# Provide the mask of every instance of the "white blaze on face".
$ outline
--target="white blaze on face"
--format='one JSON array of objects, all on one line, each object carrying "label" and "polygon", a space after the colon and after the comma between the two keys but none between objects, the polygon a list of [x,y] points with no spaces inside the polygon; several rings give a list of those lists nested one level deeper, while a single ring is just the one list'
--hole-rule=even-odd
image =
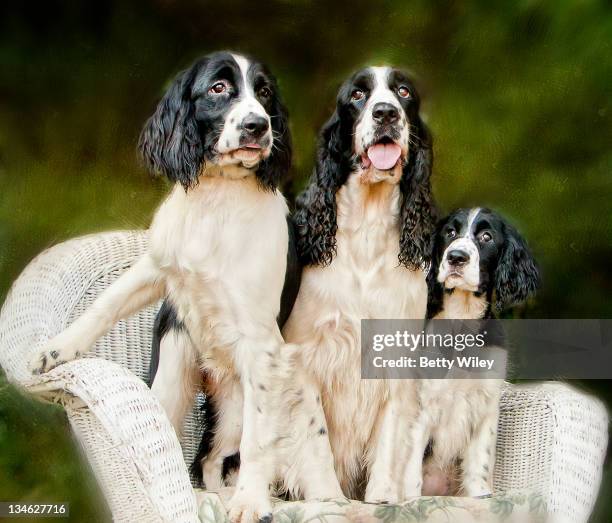
[{"label": "white blaze on face", "polygon": [[[221,155],[232,153],[231,157],[220,163],[234,163],[238,160],[246,165],[252,156],[256,164],[260,158],[269,156],[272,145],[272,129],[269,115],[255,96],[253,86],[247,77],[250,64],[249,60],[240,55],[231,54],[239,67],[242,79],[242,85],[239,89],[239,94],[226,115],[224,125],[218,141],[217,150]],[[242,125],[245,118],[252,114],[265,118],[268,122],[268,129],[263,139],[267,139],[268,145],[259,151],[247,151],[243,150],[237,151],[242,145],[240,139],[242,132]]]},{"label": "white blaze on face", "polygon": [[[472,230],[474,222],[480,211],[480,208],[475,208],[470,210],[467,221],[467,225],[463,235],[453,240],[443,253],[437,279],[441,283],[448,289],[457,288],[470,291],[477,291],[480,284],[480,269],[479,250]],[[449,251],[458,250],[465,252],[470,257],[466,264],[459,267],[454,267],[449,264],[447,258]]]},{"label": "white blaze on face", "polygon": [[[406,157],[408,153],[409,137],[409,127],[405,113],[394,92],[389,88],[388,81],[391,71],[390,67],[371,67],[370,71],[373,82],[373,86],[355,129],[354,148],[356,154],[365,158],[379,170],[387,170],[393,168],[401,156]],[[399,115],[399,120],[393,126],[399,133],[399,137],[394,143],[382,144],[375,144],[379,125],[374,119],[373,113],[375,106],[380,103],[388,104],[395,107]]]}]

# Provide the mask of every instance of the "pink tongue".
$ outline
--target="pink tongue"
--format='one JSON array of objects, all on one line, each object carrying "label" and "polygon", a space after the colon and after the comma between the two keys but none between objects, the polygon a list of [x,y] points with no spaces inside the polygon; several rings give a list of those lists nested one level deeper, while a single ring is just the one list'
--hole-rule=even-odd
[{"label": "pink tongue", "polygon": [[398,160],[401,154],[401,148],[396,144],[391,143],[387,144],[376,144],[367,149],[367,156],[375,167],[380,170],[388,170],[394,167]]}]

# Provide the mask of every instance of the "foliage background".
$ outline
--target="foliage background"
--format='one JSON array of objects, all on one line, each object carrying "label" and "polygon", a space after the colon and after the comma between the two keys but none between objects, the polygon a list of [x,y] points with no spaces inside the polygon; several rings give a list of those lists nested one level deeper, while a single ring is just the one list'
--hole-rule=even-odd
[{"label": "foliage background", "polygon": [[[173,75],[199,55],[223,47],[250,53],[268,63],[278,78],[290,112],[295,145],[294,180],[299,191],[312,167],[316,131],[332,111],[336,88],[347,74],[363,64],[385,62],[407,66],[419,77],[429,123],[435,138],[434,194],[443,210],[470,205],[489,205],[510,216],[528,238],[544,270],[544,288],[528,312],[532,317],[612,317],[612,226],[610,208],[612,192],[612,8],[605,0],[403,1],[266,1],[184,2],[168,0],[87,2],[51,0],[38,3],[4,2],[0,8],[0,298],[33,255],[55,243],[77,235],[113,228],[145,228],[167,188],[163,181],[151,179],[138,164],[135,147],[140,128]],[[0,381],[0,499],[71,500],[76,520],[90,520],[101,508],[86,481],[80,459],[66,459],[73,443],[60,437],[64,432],[60,414],[37,405]],[[608,381],[581,383],[611,403],[612,389]],[[594,521],[611,521],[612,507],[608,496],[603,496]],[[604,489],[611,493],[610,467]],[[43,444],[51,435],[56,447]]]}]

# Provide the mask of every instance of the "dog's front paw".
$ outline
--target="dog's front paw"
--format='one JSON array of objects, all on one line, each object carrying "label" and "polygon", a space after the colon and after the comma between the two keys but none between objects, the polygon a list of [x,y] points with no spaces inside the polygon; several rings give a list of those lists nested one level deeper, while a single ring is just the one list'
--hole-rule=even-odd
[{"label": "dog's front paw", "polygon": [[272,507],[268,496],[258,496],[244,488],[238,487],[235,493],[229,503],[229,519],[231,523],[272,523],[273,518],[272,513]]},{"label": "dog's front paw", "polygon": [[58,338],[55,338],[42,348],[30,361],[29,368],[32,374],[39,375],[47,372],[62,364],[72,360],[80,356],[81,352],[77,349],[55,341]]},{"label": "dog's front paw", "polygon": [[483,484],[479,485],[464,485],[463,490],[465,496],[474,498],[483,499],[488,498],[492,496],[492,490],[487,484]]},{"label": "dog's front paw", "polygon": [[390,485],[386,487],[368,489],[365,496],[364,501],[368,503],[385,504],[394,504],[399,502],[398,494],[397,493],[397,489]]},{"label": "dog's front paw", "polygon": [[404,486],[403,495],[402,499],[404,500],[416,497],[420,497],[422,494],[422,481],[420,479],[416,480],[406,481]]}]

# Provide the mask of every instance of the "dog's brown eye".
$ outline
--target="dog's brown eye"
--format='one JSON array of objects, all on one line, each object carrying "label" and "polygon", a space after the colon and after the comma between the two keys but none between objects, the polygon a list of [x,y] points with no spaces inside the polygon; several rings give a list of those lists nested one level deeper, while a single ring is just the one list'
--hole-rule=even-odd
[{"label": "dog's brown eye", "polygon": [[403,98],[408,98],[410,97],[410,93],[407,87],[403,86],[400,86],[398,90],[398,95]]},{"label": "dog's brown eye", "polygon": [[364,93],[362,90],[356,89],[352,92],[351,96],[353,100],[360,100],[364,97]]},{"label": "dog's brown eye", "polygon": [[448,238],[455,238],[456,236],[456,231],[454,229],[449,229],[446,234]]},{"label": "dog's brown eye", "polygon": [[269,98],[272,94],[271,90],[267,87],[263,87],[258,90],[258,96],[264,98]]},{"label": "dog's brown eye", "polygon": [[209,92],[213,94],[220,94],[226,91],[227,87],[225,83],[221,82],[216,83],[210,87]]},{"label": "dog's brown eye", "polygon": [[491,241],[492,239],[492,238],[491,234],[487,232],[483,232],[480,236],[480,240],[485,243]]}]

